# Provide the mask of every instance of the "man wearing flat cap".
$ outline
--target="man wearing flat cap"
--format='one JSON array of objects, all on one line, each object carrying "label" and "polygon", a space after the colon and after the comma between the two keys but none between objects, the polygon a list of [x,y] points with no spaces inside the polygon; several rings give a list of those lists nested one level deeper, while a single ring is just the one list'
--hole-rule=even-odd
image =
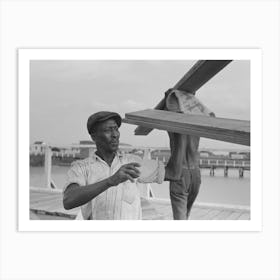
[{"label": "man wearing flat cap", "polygon": [[[87,127],[88,132],[95,143],[97,149],[94,155],[83,160],[75,161],[68,172],[67,177],[67,183],[64,189],[63,196],[63,202],[65,209],[71,209],[76,207],[80,207],[80,211],[77,218],[88,220],[94,219],[105,220],[142,219],[142,214],[139,190],[136,183],[150,183],[154,182],[161,183],[165,180],[178,180],[174,176],[171,169],[165,168],[163,162],[152,160],[143,160],[138,156],[130,154],[120,154],[118,151],[120,134],[119,130],[122,120],[119,114],[112,112],[102,111],[94,114],[88,118]],[[182,160],[179,155],[177,158],[179,164]],[[176,163],[171,168],[177,168]]]}]

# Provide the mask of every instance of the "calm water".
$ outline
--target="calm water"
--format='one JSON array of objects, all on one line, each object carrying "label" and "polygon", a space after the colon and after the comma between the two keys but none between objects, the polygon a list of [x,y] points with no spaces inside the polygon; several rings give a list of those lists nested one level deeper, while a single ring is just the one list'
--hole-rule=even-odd
[{"label": "calm water", "polygon": [[[199,194],[197,198],[197,202],[219,203],[223,204],[250,205],[250,172],[245,170],[244,178],[238,178],[238,170],[229,169],[229,175],[226,179],[223,175],[223,169],[216,169],[214,178],[209,176],[209,170],[205,169],[201,169],[202,178],[202,182]],[[69,167],[52,166],[52,178],[58,188],[63,188],[67,171]],[[30,185],[34,187],[42,187],[44,168],[40,167],[30,167]],[[152,184],[152,186],[155,196],[161,198],[169,198],[169,183],[165,181],[162,185]]]}]

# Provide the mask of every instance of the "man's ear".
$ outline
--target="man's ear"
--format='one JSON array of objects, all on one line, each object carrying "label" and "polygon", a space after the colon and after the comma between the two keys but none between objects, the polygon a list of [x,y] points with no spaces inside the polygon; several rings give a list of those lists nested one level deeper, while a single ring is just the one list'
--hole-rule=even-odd
[{"label": "man's ear", "polygon": [[95,132],[92,132],[90,135],[92,140],[95,142],[96,138],[96,136]]}]

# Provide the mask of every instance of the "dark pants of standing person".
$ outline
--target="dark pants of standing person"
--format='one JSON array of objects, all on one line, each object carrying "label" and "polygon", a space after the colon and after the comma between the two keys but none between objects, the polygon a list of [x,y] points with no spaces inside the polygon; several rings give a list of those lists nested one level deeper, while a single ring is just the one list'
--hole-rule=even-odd
[{"label": "dark pants of standing person", "polygon": [[191,209],[196,198],[198,194],[201,182],[201,176],[199,168],[192,169],[188,169],[183,166],[181,180],[177,181],[170,181],[170,195],[173,214],[174,220],[187,220],[189,217]]}]

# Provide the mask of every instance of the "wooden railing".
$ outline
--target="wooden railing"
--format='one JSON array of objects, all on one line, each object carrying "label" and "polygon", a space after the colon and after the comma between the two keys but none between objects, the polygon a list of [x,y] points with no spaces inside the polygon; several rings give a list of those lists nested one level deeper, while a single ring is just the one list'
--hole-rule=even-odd
[{"label": "wooden railing", "polygon": [[[214,171],[211,169],[218,168],[224,168],[225,176],[227,176],[227,169],[232,168],[243,169],[238,171],[241,178],[243,176],[243,170],[250,170],[250,160],[242,159],[218,158],[200,158],[199,162],[200,168],[210,168],[210,175],[214,175]],[[50,189],[57,189],[56,185],[52,178],[52,157],[57,155],[58,151],[52,151],[53,147],[46,144],[42,145],[43,149],[44,159],[44,186]],[[123,153],[130,152],[134,150],[142,151],[142,157],[149,159],[155,158],[153,159],[159,160],[159,156],[151,156],[154,151],[161,150],[154,147],[140,147],[130,146],[128,147],[123,147],[119,150]],[[74,147],[76,151],[80,148],[87,148],[89,151],[87,156],[91,156],[96,150],[96,145],[76,145],[71,147],[70,145],[69,150]],[[145,198],[155,198],[155,196],[151,184],[145,184]],[[166,163],[169,157],[164,155],[161,160]],[[66,152],[65,152],[64,155],[71,154]]]}]

